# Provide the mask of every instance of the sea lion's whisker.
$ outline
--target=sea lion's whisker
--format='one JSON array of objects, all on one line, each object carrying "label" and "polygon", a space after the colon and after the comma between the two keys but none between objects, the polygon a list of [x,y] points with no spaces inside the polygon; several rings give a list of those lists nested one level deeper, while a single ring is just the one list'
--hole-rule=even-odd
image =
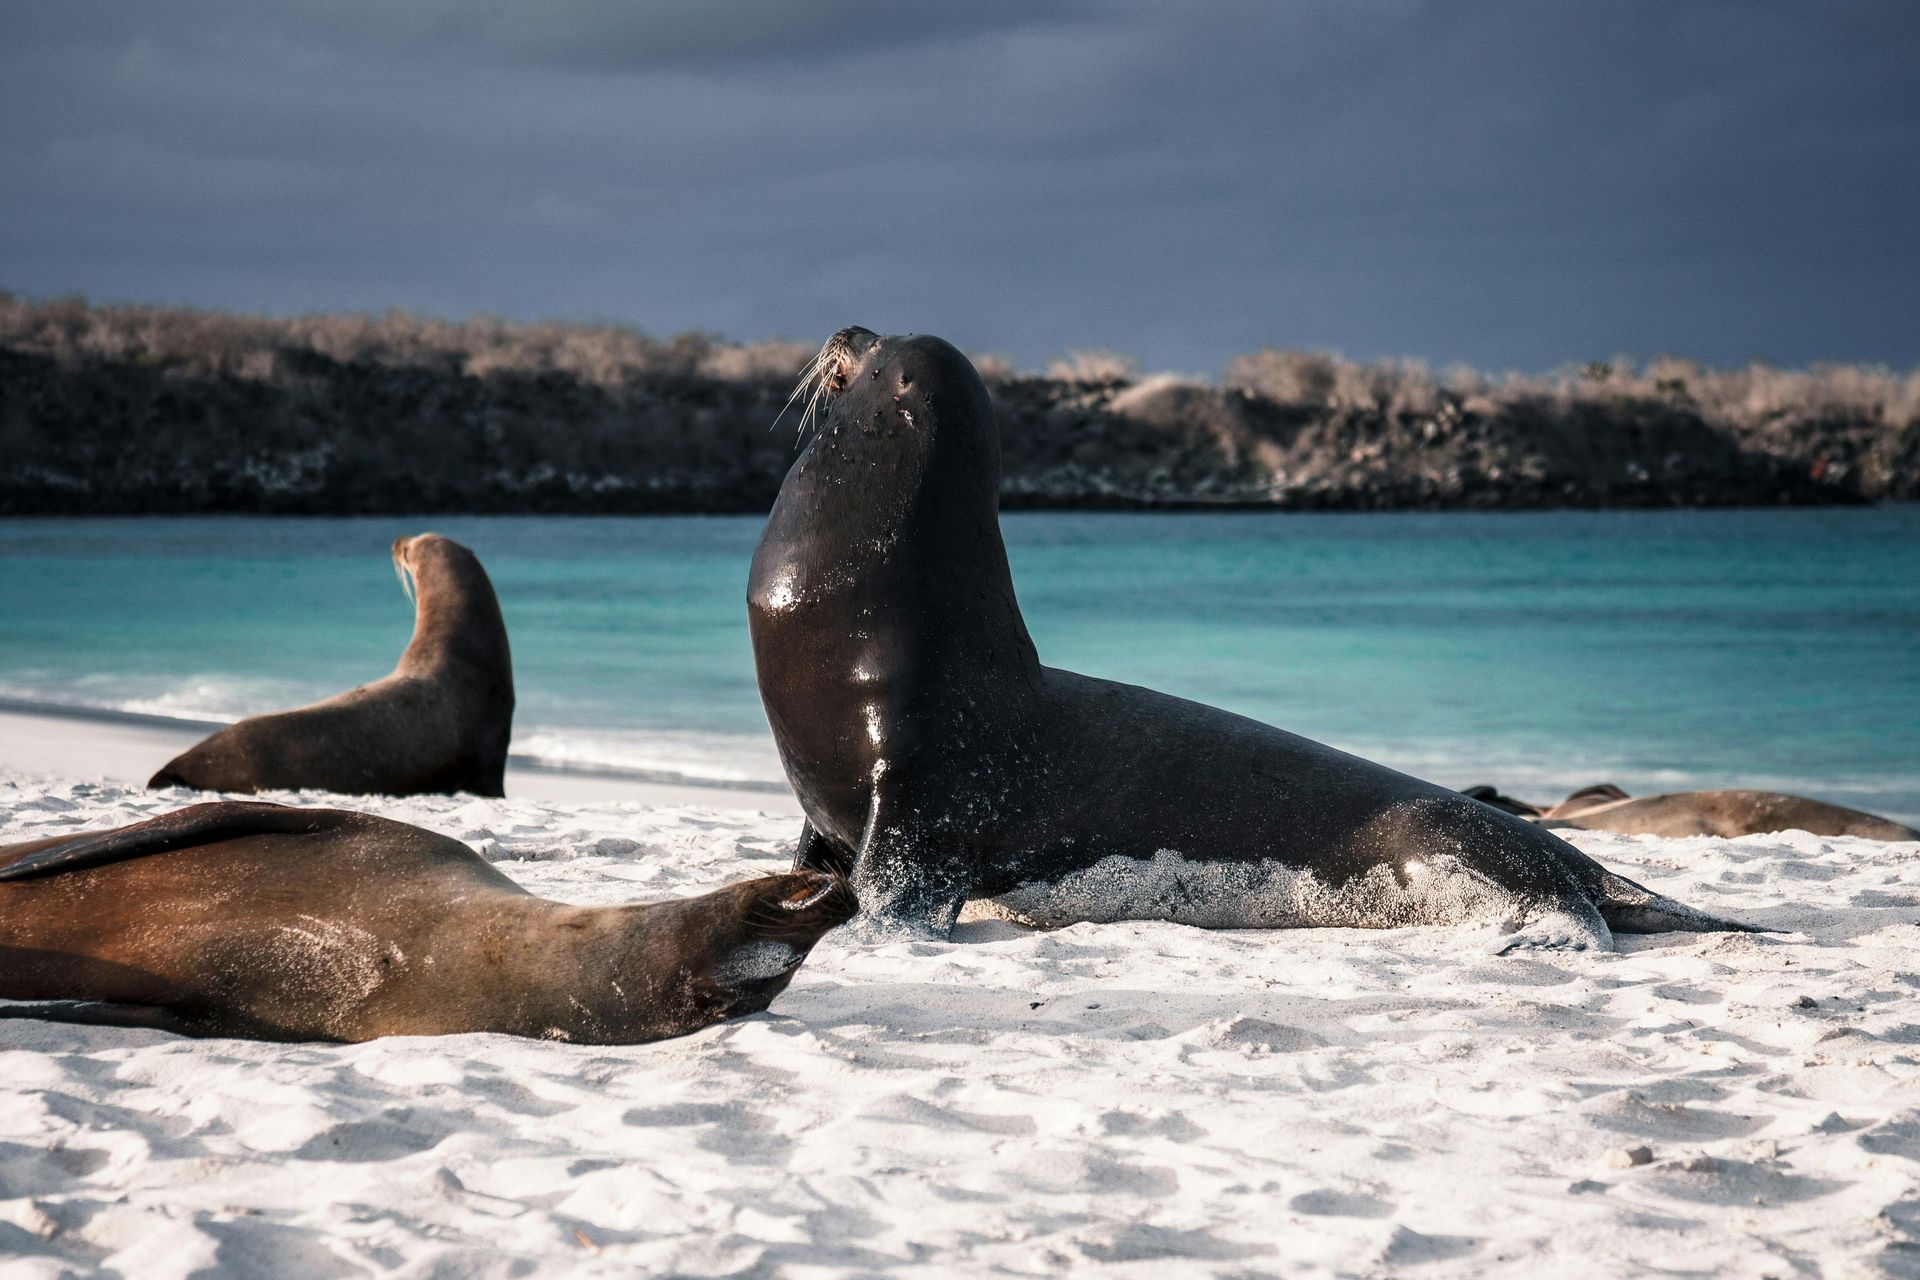
[{"label": "sea lion's whisker", "polygon": [[410,604],[416,604],[415,588],[410,570],[400,561],[396,558],[394,565],[396,576],[399,581],[404,593]]},{"label": "sea lion's whisker", "polygon": [[805,399],[795,440],[804,438],[817,420],[822,409],[831,407],[836,391],[831,385],[847,354],[845,344],[835,335],[809,361],[801,371],[797,383],[771,425],[770,430],[779,423],[804,393]]},{"label": "sea lion's whisker", "polygon": [[[799,379],[783,406],[770,426],[770,431],[776,426],[803,391],[808,389],[818,371],[824,351],[824,347],[822,352],[815,355],[800,372]],[[803,413],[803,429],[805,420]]]}]

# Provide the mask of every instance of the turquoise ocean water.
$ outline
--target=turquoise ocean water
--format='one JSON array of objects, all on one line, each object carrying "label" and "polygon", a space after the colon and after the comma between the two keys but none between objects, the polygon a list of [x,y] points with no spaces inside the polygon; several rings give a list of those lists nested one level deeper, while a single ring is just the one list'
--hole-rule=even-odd
[{"label": "turquoise ocean water", "polygon": [[[1488,781],[1535,800],[1604,779],[1636,791],[1751,785],[1809,794],[1911,820],[1920,819],[1920,506],[1854,510],[1497,514],[1019,514],[1003,518],[1021,602],[1045,662],[1219,704],[1453,786]],[[512,636],[519,699],[515,752],[551,762],[718,780],[779,781],[755,690],[742,603],[758,518],[101,519],[0,521],[0,700],[219,720],[300,704],[386,673],[409,636],[412,614],[386,559],[392,538],[433,527],[474,547],[494,578]]]}]

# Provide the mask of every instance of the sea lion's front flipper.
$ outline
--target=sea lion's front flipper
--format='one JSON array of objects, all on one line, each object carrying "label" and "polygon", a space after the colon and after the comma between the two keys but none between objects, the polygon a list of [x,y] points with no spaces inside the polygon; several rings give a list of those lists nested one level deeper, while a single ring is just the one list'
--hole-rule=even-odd
[{"label": "sea lion's front flipper", "polygon": [[897,791],[883,785],[876,787],[863,843],[846,878],[857,897],[862,912],[849,927],[854,935],[876,940],[903,935],[947,940],[976,877],[976,869],[963,842],[955,834],[932,831],[912,817],[915,811]]},{"label": "sea lion's front flipper", "polygon": [[[0,868],[0,881],[20,880],[78,870],[248,835],[309,833],[327,830],[354,815],[339,810],[295,808],[266,802],[221,801],[195,805],[115,830],[85,833],[39,848]],[[8,852],[0,847],[0,859]]]},{"label": "sea lion's front flipper", "polygon": [[203,1038],[220,1034],[201,1021],[175,1011],[157,1006],[90,1001],[45,1001],[23,1002],[0,1001],[0,1018],[27,1019],[59,1023],[109,1027],[150,1029],[188,1037]]}]

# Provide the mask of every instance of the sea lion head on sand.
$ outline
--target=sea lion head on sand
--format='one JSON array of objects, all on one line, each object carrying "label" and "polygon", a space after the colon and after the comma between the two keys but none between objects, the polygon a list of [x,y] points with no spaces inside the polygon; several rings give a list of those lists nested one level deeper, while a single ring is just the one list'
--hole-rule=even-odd
[{"label": "sea lion head on sand", "polygon": [[[677,903],[671,932],[663,938],[670,951],[656,963],[637,966],[638,972],[671,973],[670,962],[676,958],[681,969],[672,978],[684,982],[681,997],[686,1032],[726,1019],[764,1010],[789,983],[816,941],[828,931],[852,918],[859,906],[842,878],[822,872],[794,872],[739,883],[701,897]],[[642,940],[643,960],[652,943]]]}]

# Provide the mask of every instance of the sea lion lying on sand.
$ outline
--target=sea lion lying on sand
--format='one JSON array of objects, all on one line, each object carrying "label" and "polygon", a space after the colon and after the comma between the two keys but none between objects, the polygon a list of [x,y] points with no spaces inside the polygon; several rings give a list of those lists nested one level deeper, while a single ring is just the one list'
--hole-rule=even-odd
[{"label": "sea lion lying on sand", "polygon": [[1550,833],[1450,791],[1244,717],[1166,695],[1042,666],[1021,617],[998,524],[999,430],[988,391],[962,353],[934,336],[882,337],[855,327],[833,335],[802,382],[811,410],[825,399],[828,413],[787,475],[754,557],[747,601],[759,686],[785,769],[807,816],[795,865],[846,873],[873,930],[945,935],[969,899],[1036,924],[1159,918],[1214,927],[1387,926],[1499,921],[1502,947],[1612,947],[1611,931],[1742,930],[1652,892],[1605,869]]},{"label": "sea lion lying on sand", "polygon": [[698,897],[615,907],[577,907],[532,896],[457,840],[402,823],[348,811],[230,801],[197,805],[121,828],[0,847],[0,1000],[93,1002],[0,1008],[4,1015],[272,1040],[361,1041],[381,1036],[494,1032],[588,1043],[635,1043],[685,1034],[725,1019],[762,1010],[785,987],[817,938],[853,915],[856,901],[837,876],[805,871],[745,881]]},{"label": "sea lion lying on sand", "polygon": [[1920,831],[1874,815],[1816,800],[1773,792],[1738,789],[1672,793],[1634,798],[1613,784],[1599,784],[1576,791],[1558,805],[1544,809],[1504,795],[1491,786],[1468,787],[1462,793],[1509,813],[1537,821],[1541,826],[1672,837],[1703,835],[1734,837],[1797,829],[1827,837],[1852,836],[1889,841],[1920,840]]},{"label": "sea lion lying on sand", "polygon": [[164,766],[147,785],[245,793],[277,789],[316,789],[342,793],[399,795],[464,792],[495,797],[504,795],[504,772],[515,702],[507,632],[489,578],[470,549],[439,534],[427,533],[396,540],[391,551],[396,572],[417,600],[413,637],[391,675],[311,706],[248,718],[217,732]]}]

